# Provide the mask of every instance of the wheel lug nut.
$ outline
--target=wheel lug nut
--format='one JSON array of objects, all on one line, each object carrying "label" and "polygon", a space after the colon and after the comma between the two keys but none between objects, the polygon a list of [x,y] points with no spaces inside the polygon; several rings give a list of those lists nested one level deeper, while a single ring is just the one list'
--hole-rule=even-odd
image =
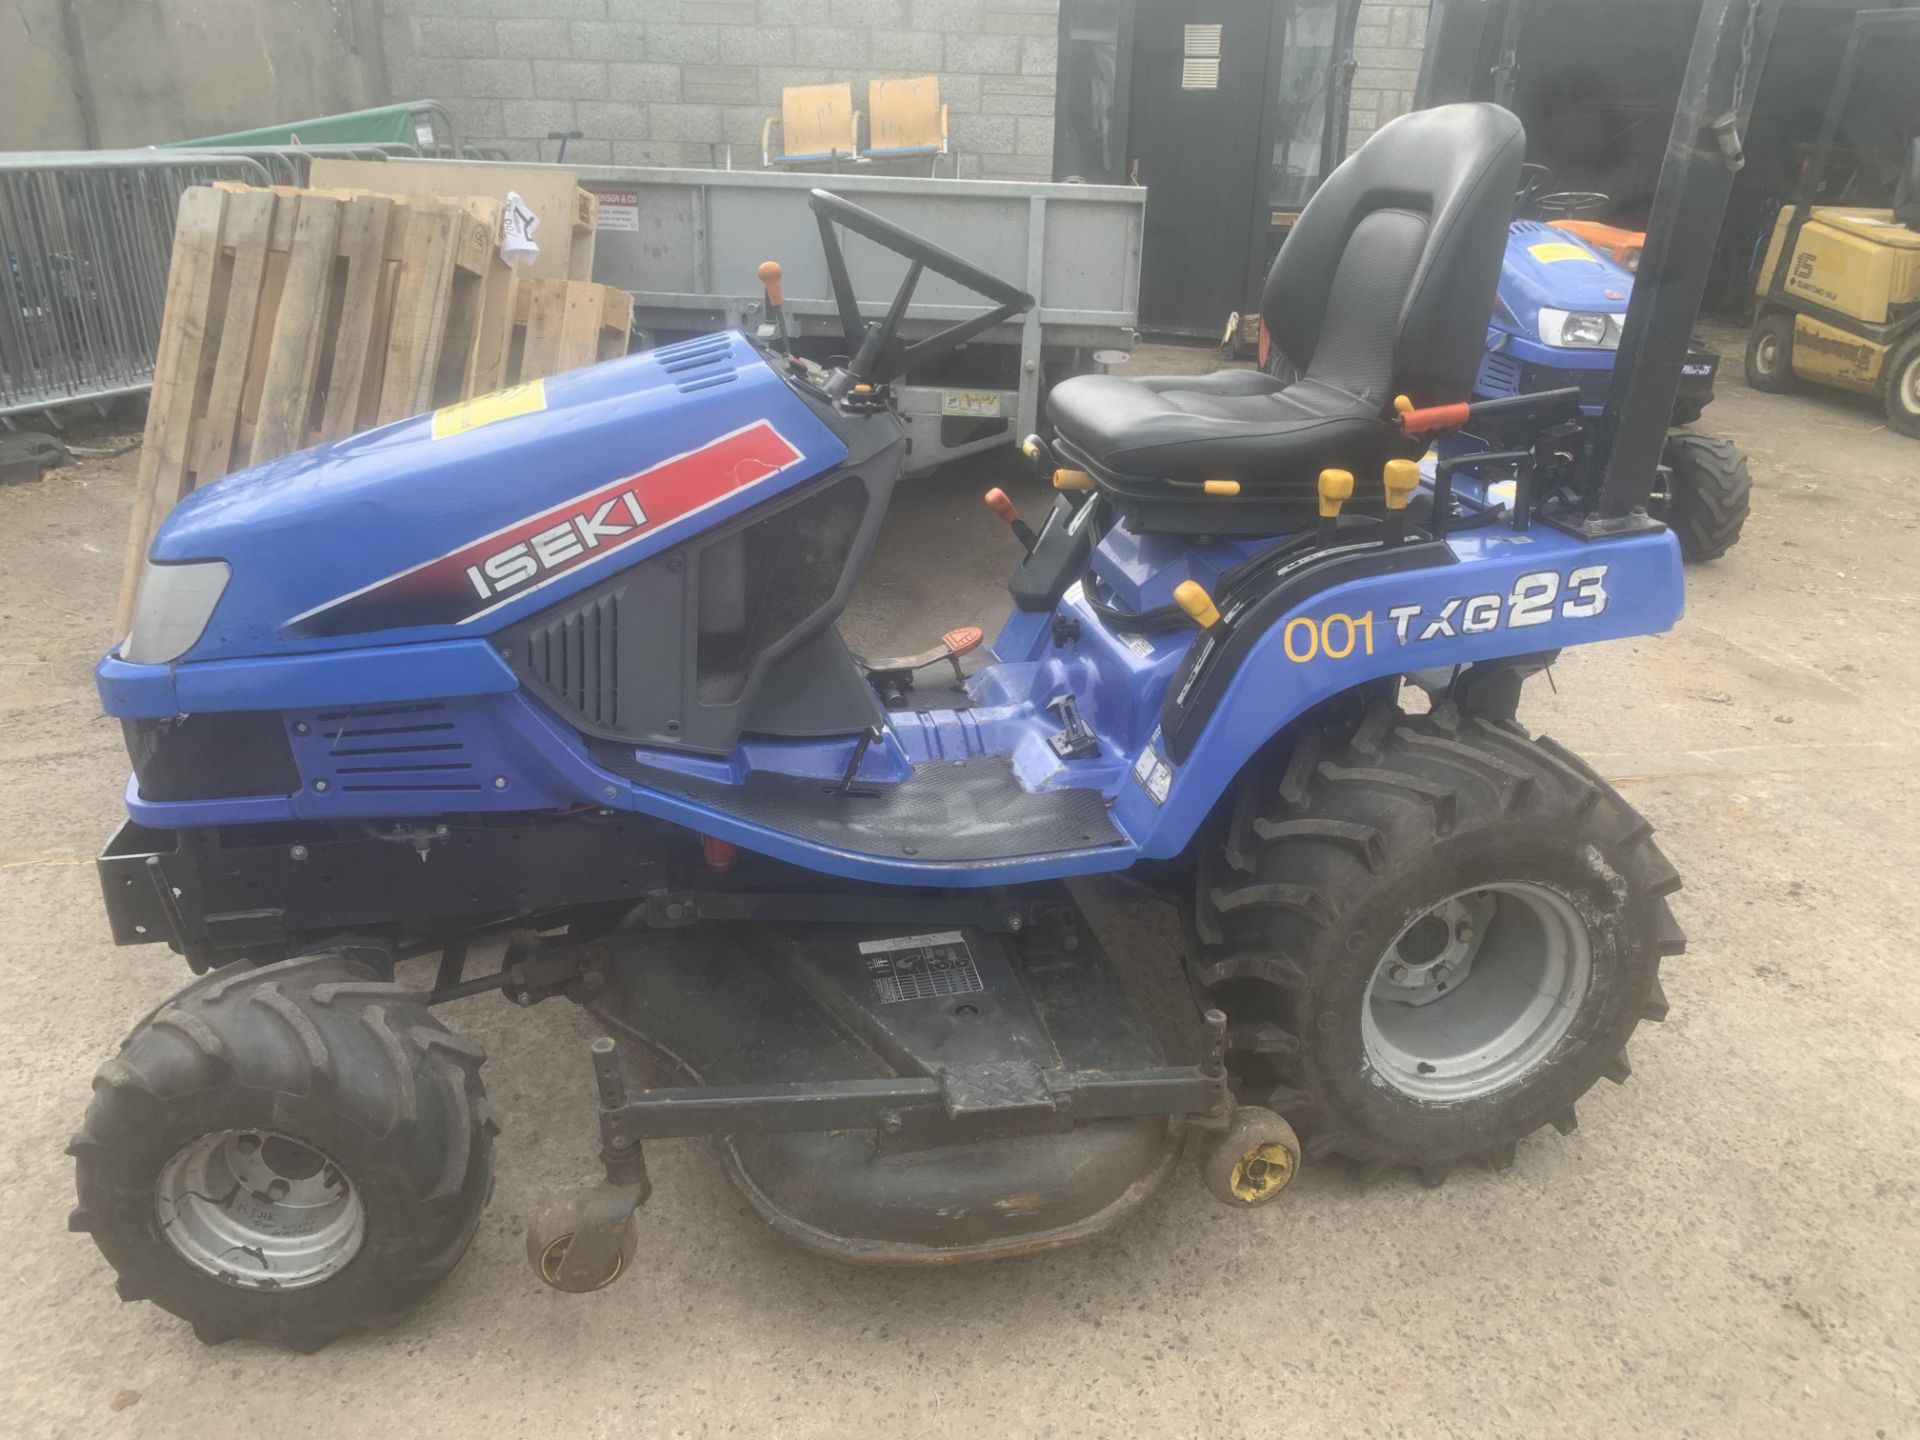
[{"label": "wheel lug nut", "polygon": [[1430,979],[1439,984],[1445,984],[1451,975],[1447,965],[1441,964],[1435,966],[1430,973]]},{"label": "wheel lug nut", "polygon": [[1390,978],[1394,983],[1404,985],[1408,982],[1410,972],[1407,966],[1396,963],[1389,971]]}]

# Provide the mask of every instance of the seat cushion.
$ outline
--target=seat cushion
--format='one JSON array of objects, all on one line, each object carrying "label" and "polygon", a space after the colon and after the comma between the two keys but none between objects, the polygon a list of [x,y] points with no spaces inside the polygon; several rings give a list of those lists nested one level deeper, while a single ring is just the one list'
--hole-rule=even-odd
[{"label": "seat cushion", "polygon": [[1070,378],[1050,392],[1046,413],[1060,436],[1103,471],[1144,481],[1198,482],[1208,479],[1237,479],[1245,490],[1295,489],[1303,478],[1310,494],[1321,468],[1374,469],[1394,450],[1397,434],[1371,402],[1310,378],[1288,385],[1260,371],[1236,369],[1200,376],[1129,378],[1099,375]]}]

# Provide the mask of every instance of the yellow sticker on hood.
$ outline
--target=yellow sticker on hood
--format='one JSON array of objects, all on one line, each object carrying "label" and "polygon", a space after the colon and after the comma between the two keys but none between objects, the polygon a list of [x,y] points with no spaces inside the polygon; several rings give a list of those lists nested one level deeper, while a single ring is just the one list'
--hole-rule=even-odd
[{"label": "yellow sticker on hood", "polygon": [[432,439],[439,440],[504,420],[545,410],[547,405],[543,379],[510,387],[436,410],[433,415]]},{"label": "yellow sticker on hood", "polygon": [[1583,247],[1570,242],[1543,242],[1528,246],[1528,253],[1544,263],[1569,260],[1579,260],[1598,263],[1595,256]]}]

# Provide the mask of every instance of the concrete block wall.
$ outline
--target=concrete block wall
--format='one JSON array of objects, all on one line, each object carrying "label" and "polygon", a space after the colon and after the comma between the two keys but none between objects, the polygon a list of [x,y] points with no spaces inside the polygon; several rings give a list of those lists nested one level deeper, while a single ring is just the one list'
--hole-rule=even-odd
[{"label": "concrete block wall", "polygon": [[388,85],[395,99],[432,98],[446,102],[465,140],[501,146],[517,159],[553,159],[549,131],[583,130],[567,154],[580,162],[664,166],[717,164],[730,143],[736,168],[758,168],[763,120],[778,113],[782,87],[842,80],[853,83],[856,107],[864,111],[869,79],[938,74],[961,177],[1051,179],[1058,0],[382,0]]},{"label": "concrete block wall", "polygon": [[1351,95],[1348,137],[1349,153],[1360,145],[1380,126],[1412,109],[1428,18],[1427,0],[1363,0],[1357,13],[1353,52],[1356,63]]}]

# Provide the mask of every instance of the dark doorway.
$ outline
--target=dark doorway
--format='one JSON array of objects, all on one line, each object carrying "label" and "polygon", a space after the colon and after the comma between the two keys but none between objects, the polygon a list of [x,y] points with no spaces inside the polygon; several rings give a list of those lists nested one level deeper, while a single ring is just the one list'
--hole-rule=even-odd
[{"label": "dark doorway", "polygon": [[1346,53],[1351,43],[1354,0],[1062,0],[1056,104],[1055,178],[1147,187],[1139,324],[1149,331],[1221,336],[1230,315],[1252,309],[1264,271],[1288,224],[1344,149]]},{"label": "dark doorway", "polygon": [[1132,177],[1148,187],[1141,279],[1140,324],[1145,328],[1217,334],[1243,298],[1253,217],[1264,196],[1256,157],[1263,116],[1263,93],[1274,8],[1271,0],[1198,0],[1184,5],[1142,5],[1135,18],[1132,99]]}]

